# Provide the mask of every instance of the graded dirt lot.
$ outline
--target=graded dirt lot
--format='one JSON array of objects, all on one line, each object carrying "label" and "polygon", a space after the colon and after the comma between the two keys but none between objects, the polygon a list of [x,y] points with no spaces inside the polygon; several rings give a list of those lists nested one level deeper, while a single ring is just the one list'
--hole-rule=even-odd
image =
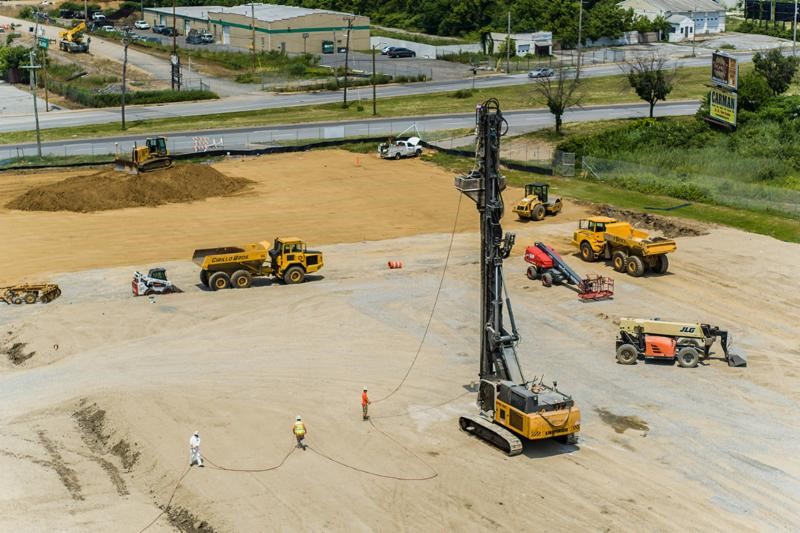
[{"label": "graded dirt lot", "polygon": [[[0,232],[8,238],[0,272],[24,273],[15,262],[62,285],[63,295],[51,304],[0,308],[0,349],[31,356],[18,364],[0,361],[0,531],[141,531],[173,496],[170,511],[147,531],[310,531],[659,530],[793,530],[800,514],[800,463],[795,452],[800,435],[794,414],[800,399],[797,334],[800,246],[729,229],[709,228],[706,235],[679,238],[669,275],[634,279],[571,256],[567,237],[586,208],[573,207],[540,223],[520,223],[506,216],[505,229],[518,234],[514,255],[506,262],[506,276],[522,338],[518,351],[528,376],[543,375],[576,398],[583,418],[580,444],[527,443],[523,455],[511,458],[458,430],[457,415],[475,411],[472,386],[477,374],[479,280],[477,214],[469,200],[462,202],[451,254],[428,337],[402,389],[381,402],[400,382],[416,354],[439,284],[458,202],[450,175],[420,161],[383,162],[339,151],[217,163],[225,174],[257,180],[253,193],[190,203],[89,214],[0,212]],[[207,292],[198,285],[196,267],[187,260],[193,247],[267,239],[279,233],[296,233],[324,251],[326,265],[317,278],[296,287],[262,282],[250,289]],[[748,368],[730,368],[716,356],[694,370],[643,362],[629,368],[613,362],[615,320],[630,315],[706,321],[730,329],[749,356]],[[524,277],[523,247],[536,239],[551,243],[577,271],[616,277],[615,300],[586,304],[566,287],[546,288]],[[186,293],[146,299],[130,297],[130,274],[158,260]],[[207,468],[188,470],[188,438],[199,429]],[[64,176],[0,177],[0,202],[25,184]],[[298,413],[308,423],[308,451],[292,450],[291,424]],[[358,396],[363,385],[370,387],[372,423],[362,422]],[[387,259],[403,260],[404,269],[387,270]]]}]

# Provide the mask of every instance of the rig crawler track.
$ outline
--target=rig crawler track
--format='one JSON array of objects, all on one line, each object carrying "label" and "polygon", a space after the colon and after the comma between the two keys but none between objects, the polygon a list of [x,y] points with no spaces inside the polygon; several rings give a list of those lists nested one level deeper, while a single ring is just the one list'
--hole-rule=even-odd
[{"label": "rig crawler track", "polygon": [[510,456],[514,456],[520,454],[523,449],[522,442],[514,434],[491,422],[479,416],[462,416],[459,420],[460,428],[466,432],[471,433],[484,440],[503,450]]}]

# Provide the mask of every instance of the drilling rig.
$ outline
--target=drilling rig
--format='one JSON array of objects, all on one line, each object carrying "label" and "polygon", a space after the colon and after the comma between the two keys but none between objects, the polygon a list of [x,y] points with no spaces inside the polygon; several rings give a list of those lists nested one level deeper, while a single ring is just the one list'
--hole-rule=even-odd
[{"label": "drilling rig", "polygon": [[[580,429],[580,413],[571,396],[559,391],[555,381],[550,385],[545,385],[543,377],[529,381],[525,379],[516,349],[520,339],[503,277],[503,260],[509,257],[515,241],[514,233],[504,234],[501,225],[504,208],[501,192],[505,189],[505,180],[499,169],[500,139],[507,131],[508,125],[501,113],[499,102],[495,99],[490,99],[476,108],[476,162],[473,172],[455,179],[456,188],[475,202],[480,216],[481,252],[480,381],[477,400],[479,414],[461,416],[459,422],[461,429],[485,440],[505,451],[510,456],[521,454],[523,447],[520,437],[529,440],[556,438],[567,443],[575,443]],[[506,316],[511,329],[510,333],[503,324]]]}]

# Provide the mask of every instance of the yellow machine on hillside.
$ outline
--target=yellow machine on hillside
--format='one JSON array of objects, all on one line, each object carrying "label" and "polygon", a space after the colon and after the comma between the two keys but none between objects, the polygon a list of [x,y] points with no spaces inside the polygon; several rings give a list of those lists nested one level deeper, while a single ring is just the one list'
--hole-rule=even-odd
[{"label": "yellow machine on hillside", "polygon": [[307,274],[319,271],[323,265],[323,254],[318,251],[307,250],[305,242],[296,237],[280,237],[275,239],[271,249],[268,241],[237,246],[195,250],[192,260],[201,268],[200,279],[203,285],[214,291],[227,288],[247,288],[251,286],[253,277],[274,277],[289,285],[303,282]]},{"label": "yellow machine on hillside", "polygon": [[118,145],[115,157],[116,169],[133,173],[147,172],[172,166],[172,159],[170,158],[165,137],[156,137],[152,138],[146,138],[144,147],[134,144],[130,159],[123,157],[119,150]]},{"label": "yellow machine on hillside", "polygon": [[73,28],[59,32],[60,41],[59,44],[59,48],[64,51],[72,53],[86,53],[89,49],[88,41],[83,41],[83,35],[87,29],[85,22],[81,22]]},{"label": "yellow machine on hillside", "polygon": [[[509,455],[517,455],[523,451],[522,439],[533,440],[556,438],[566,443],[576,443],[581,421],[580,410],[571,396],[559,390],[556,381],[546,385],[542,376],[526,380],[517,352],[520,339],[509,298],[504,286],[503,261],[510,255],[515,239],[515,234],[504,234],[501,225],[503,212],[502,191],[505,186],[505,179],[499,172],[500,139],[507,125],[501,114],[497,100],[490,99],[476,110],[477,131],[476,167],[469,175],[456,177],[456,188],[477,203],[481,221],[481,303],[479,325],[476,332],[480,335],[479,384],[477,392],[478,413],[459,416],[459,423],[462,430],[482,438],[505,451]],[[505,318],[510,326],[510,332],[506,327]],[[536,346],[532,342],[524,346]]]},{"label": "yellow machine on hillside", "polygon": [[525,185],[525,196],[513,207],[513,211],[517,214],[520,219],[532,219],[538,221],[544,219],[545,215],[549,215],[553,216],[559,213],[563,207],[561,197],[549,197],[549,185],[544,183],[530,183]]},{"label": "yellow machine on hillside", "polygon": [[663,274],[667,272],[669,264],[666,254],[674,252],[677,246],[674,240],[658,237],[651,238],[647,232],[633,228],[629,223],[603,216],[597,216],[579,221],[578,229],[573,233],[572,243],[580,250],[580,256],[584,261],[591,262],[599,258],[610,259],[615,270],[625,272],[634,277],[640,277],[648,270]]}]

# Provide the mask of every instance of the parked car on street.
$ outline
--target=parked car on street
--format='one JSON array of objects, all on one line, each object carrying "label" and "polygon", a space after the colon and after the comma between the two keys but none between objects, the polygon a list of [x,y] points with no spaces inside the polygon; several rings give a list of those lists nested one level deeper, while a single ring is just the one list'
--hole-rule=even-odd
[{"label": "parked car on street", "polygon": [[138,20],[134,23],[134,27],[137,29],[145,30],[150,29],[150,25],[144,20]]},{"label": "parked car on street", "polygon": [[115,32],[118,30],[112,25],[104,25],[100,27],[101,32],[102,31],[109,32]]},{"label": "parked car on street", "polygon": [[171,36],[176,35],[174,36],[178,36],[181,34],[175,28],[168,26],[161,31],[162,34],[167,36]]},{"label": "parked car on street", "polygon": [[97,11],[97,12],[92,13],[92,20],[95,21],[99,21],[104,20],[106,19],[105,15],[101,12]]},{"label": "parked car on street", "polygon": [[390,46],[386,46],[382,48],[381,53],[383,55],[387,55],[389,52],[390,51],[396,48],[397,47]]},{"label": "parked car on street", "polygon": [[545,67],[541,67],[532,70],[528,72],[528,78],[548,78],[554,75],[554,70],[551,68]]},{"label": "parked car on street", "polygon": [[416,53],[410,49],[398,47],[387,52],[387,56],[391,58],[410,57],[415,57]]},{"label": "parked car on street", "polygon": [[200,32],[195,29],[191,29],[184,39],[187,44],[202,44],[202,40]]},{"label": "parked car on street", "polygon": [[152,26],[152,31],[159,34],[163,33],[163,31],[168,26],[161,24],[156,24]]},{"label": "parked car on street", "polygon": [[210,44],[214,43],[214,35],[207,31],[202,31],[200,35],[201,35],[202,43],[205,44]]}]

